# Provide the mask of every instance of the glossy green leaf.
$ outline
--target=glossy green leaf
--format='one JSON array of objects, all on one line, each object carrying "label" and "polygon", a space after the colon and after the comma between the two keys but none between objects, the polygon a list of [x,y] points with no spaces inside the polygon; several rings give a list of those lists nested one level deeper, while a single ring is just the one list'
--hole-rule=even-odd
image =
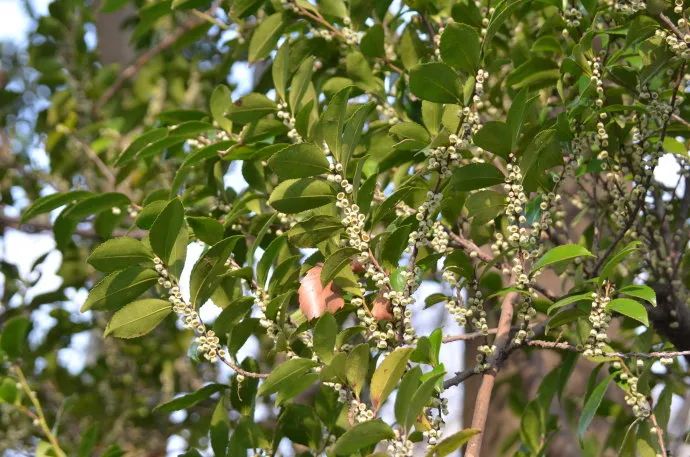
[{"label": "glossy green leaf", "polygon": [[616,372],[608,376],[597,385],[586,399],[578,424],[577,433],[580,440],[582,440],[586,431],[600,406],[610,382],[616,376]]},{"label": "glossy green leaf", "polygon": [[380,442],[382,440],[394,438],[393,430],[384,422],[380,420],[371,420],[356,425],[339,437],[332,450],[338,455],[351,455],[362,449]]},{"label": "glossy green leaf", "polygon": [[413,94],[423,100],[440,103],[457,103],[460,99],[460,88],[461,84],[458,76],[454,70],[449,66],[445,64],[437,62],[416,65],[410,72],[410,89]]},{"label": "glossy green leaf", "polygon": [[211,383],[193,392],[179,396],[170,401],[159,404],[154,409],[155,412],[167,414],[180,410],[189,408],[209,398],[216,393],[221,392],[228,388],[226,384]]},{"label": "glossy green leaf", "polygon": [[325,174],[330,171],[330,165],[323,151],[316,145],[309,143],[299,143],[287,147],[279,151],[271,157],[268,163],[281,180],[296,178],[301,178]]},{"label": "glossy green leaf", "polygon": [[552,264],[569,260],[581,257],[593,257],[593,255],[583,246],[575,244],[568,244],[566,245],[556,246],[548,251],[532,266],[532,270],[535,271]]},{"label": "glossy green leaf", "polygon": [[616,312],[636,320],[646,326],[649,326],[649,322],[647,312],[643,304],[628,298],[615,298],[606,305],[606,309]]},{"label": "glossy green leaf", "polygon": [[646,285],[629,285],[619,289],[618,292],[626,295],[642,299],[648,302],[654,306],[657,306],[656,292],[650,287]]},{"label": "glossy green leaf", "polygon": [[333,189],[326,181],[313,178],[290,179],[282,182],[272,191],[268,203],[277,210],[284,213],[291,214],[321,207],[335,201],[335,193]]},{"label": "glossy green leaf", "polygon": [[81,313],[91,309],[98,310],[112,310],[120,307],[132,301],[156,284],[159,276],[153,269],[138,266],[134,266],[123,270],[111,273],[105,277],[91,289],[87,298],[81,308]]},{"label": "glossy green leaf", "polygon": [[428,450],[426,457],[445,457],[456,451],[467,442],[476,434],[480,433],[479,429],[468,428],[455,433],[445,438]]},{"label": "glossy green leaf", "polygon": [[467,191],[481,189],[504,183],[505,179],[504,175],[494,166],[488,163],[472,163],[453,170],[452,181],[453,188],[458,191]]},{"label": "glossy green leaf", "polygon": [[28,332],[31,326],[31,321],[27,318],[23,316],[14,316],[5,322],[2,329],[2,333],[0,333],[0,347],[4,353],[11,358],[17,358],[21,356],[27,345],[27,338]]},{"label": "glossy green leaf", "polygon": [[265,58],[276,45],[283,30],[283,18],[282,13],[274,13],[260,21],[250,40],[248,54],[249,61],[252,62]]},{"label": "glossy green leaf", "polygon": [[202,255],[194,266],[191,273],[190,280],[190,304],[195,307],[200,307],[210,298],[213,292],[220,282],[222,276],[229,268],[224,264],[228,259],[236,243],[240,240],[241,236],[231,236],[217,243]]},{"label": "glossy green leaf", "polygon": [[104,336],[111,335],[118,338],[133,338],[145,335],[155,328],[166,316],[172,312],[172,306],[170,302],[166,300],[156,299],[142,299],[130,303],[114,313],[105,330]]},{"label": "glossy green leaf", "polygon": [[57,193],[38,198],[28,207],[23,212],[21,218],[22,223],[29,221],[37,216],[51,211],[67,204],[74,203],[93,195],[90,191],[75,190],[63,193]]},{"label": "glossy green leaf", "polygon": [[149,247],[145,245],[142,241],[126,237],[112,239],[105,242],[96,247],[87,260],[95,269],[104,272],[109,272],[121,270],[131,266],[139,265],[152,267],[154,254]]},{"label": "glossy green leaf", "polygon": [[176,198],[169,202],[156,219],[151,227],[149,237],[151,246],[154,252],[175,275],[179,275],[184,264],[188,240],[188,234],[184,216],[184,208],[181,201]]},{"label": "glossy green leaf", "polygon": [[311,359],[293,358],[281,364],[275,368],[260,386],[258,390],[258,395],[266,395],[277,392],[282,389],[286,389],[299,382],[301,378],[311,371],[315,364]]},{"label": "glossy green leaf", "polygon": [[321,282],[324,286],[334,279],[341,270],[351,262],[353,256],[359,252],[357,249],[349,247],[345,247],[336,251],[327,257],[323,265],[320,276]]},{"label": "glossy green leaf", "polygon": [[475,28],[465,24],[455,23],[450,23],[445,28],[441,36],[440,47],[440,51],[443,61],[458,70],[473,76],[476,74],[479,67],[480,57],[480,38]]}]

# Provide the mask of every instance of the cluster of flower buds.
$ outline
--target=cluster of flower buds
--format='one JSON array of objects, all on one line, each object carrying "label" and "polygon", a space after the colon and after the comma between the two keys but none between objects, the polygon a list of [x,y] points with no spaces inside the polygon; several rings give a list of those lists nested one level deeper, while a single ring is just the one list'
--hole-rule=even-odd
[{"label": "cluster of flower buds", "polygon": [[[430,425],[430,428],[422,433],[423,437],[427,442],[429,446],[434,446],[439,442],[442,434],[442,428],[444,424],[441,414],[444,407],[447,412],[447,400],[442,398],[432,397],[431,406],[426,409],[426,417]],[[430,413],[437,407],[438,406],[439,415],[434,415]]]},{"label": "cluster of flower buds", "polygon": [[[646,0],[614,0],[614,9],[617,11],[627,15],[631,15],[646,9]],[[683,0],[678,0],[681,1],[681,5]]]},{"label": "cluster of flower buds", "polygon": [[481,98],[484,94],[484,84],[489,76],[489,72],[483,69],[479,69],[476,75],[475,80],[475,94],[472,100],[477,104],[477,108],[480,109],[483,105]]},{"label": "cluster of flower buds", "polygon": [[280,227],[275,230],[275,235],[282,235],[286,229],[288,230],[298,223],[298,219],[294,215],[277,212],[276,217],[280,225]]},{"label": "cluster of flower buds", "polygon": [[[377,348],[384,350],[388,348],[388,341],[395,341],[395,333],[393,325],[390,321],[386,322],[383,331],[378,327],[381,320],[389,320],[389,315],[376,315],[375,310],[369,311],[365,306],[364,298],[356,297],[351,300],[351,304],[357,307],[356,315],[360,321],[371,335],[373,339],[377,341]],[[375,299],[382,301],[384,307],[388,308],[388,303],[383,297]],[[373,306],[376,307],[376,302]]]},{"label": "cluster of flower buds", "polygon": [[395,435],[394,439],[389,440],[386,450],[388,455],[392,457],[412,457],[414,453],[414,443],[406,437],[400,433],[399,429],[395,429],[394,432]]},{"label": "cluster of flower buds", "polygon": [[288,134],[288,138],[294,143],[301,143],[303,140],[301,136],[298,132],[295,127],[296,121],[294,117],[288,109],[287,102],[283,101],[279,101],[277,104],[278,111],[276,115],[283,123],[289,130]]},{"label": "cluster of flower buds", "polygon": [[225,131],[221,130],[217,130],[215,133],[214,138],[212,139],[204,135],[200,135],[195,138],[191,138],[186,141],[188,145],[193,148],[199,148],[203,147],[208,146],[214,142],[226,141],[232,139],[230,135]]},{"label": "cluster of flower buds", "polygon": [[[585,344],[585,349],[583,353],[587,357],[604,355],[605,344],[609,341],[607,333],[612,314],[605,308],[611,299],[607,293],[603,294],[594,291],[592,294],[593,301],[589,317],[592,328]],[[603,288],[608,289],[606,282]]]},{"label": "cluster of flower buds", "polygon": [[456,147],[452,144],[449,146],[440,146],[433,148],[425,149],[424,153],[427,159],[428,168],[432,170],[437,170],[442,177],[449,177],[452,173],[452,167],[459,165],[461,156],[457,151]]},{"label": "cluster of flower buds", "polygon": [[626,404],[632,407],[633,413],[635,417],[643,419],[649,417],[651,413],[651,407],[645,395],[638,391],[638,377],[635,376],[624,372],[620,374],[620,382],[627,384],[625,399]]},{"label": "cluster of flower buds", "polygon": [[[481,25],[482,25],[480,33],[483,38],[488,32],[488,27],[490,23],[491,18],[495,12],[495,7],[486,8],[485,6],[481,6],[481,12],[483,17]],[[479,5],[480,2],[475,2]],[[483,3],[480,4],[483,5]]]},{"label": "cluster of flower buds", "polygon": [[415,341],[416,335],[412,326],[412,312],[409,308],[414,302],[410,292],[415,286],[411,284],[416,282],[414,278],[410,278],[411,274],[404,269],[401,273],[405,278],[405,292],[400,292],[393,290],[389,290],[382,293],[383,298],[390,302],[391,311],[395,321],[401,329],[403,334],[403,340],[406,344],[410,344]]},{"label": "cluster of flower buds", "polygon": [[533,337],[534,333],[529,327],[529,324],[532,318],[536,316],[537,312],[533,305],[532,297],[526,296],[522,298],[518,311],[516,321],[519,327],[513,338],[513,343],[517,345],[521,345],[529,338]]},{"label": "cluster of flower buds", "polygon": [[[687,45],[690,44],[690,33],[685,32],[681,38],[673,32],[661,29],[656,29],[655,35],[666,42],[667,45],[675,55],[683,59],[690,59],[690,50]],[[687,21],[682,17],[678,22],[679,28],[687,30]],[[682,2],[682,0],[676,0]]]},{"label": "cluster of flower buds", "polygon": [[371,420],[375,417],[374,413],[365,403],[353,398],[350,402],[348,415],[352,424],[357,424]]},{"label": "cluster of flower buds", "polygon": [[341,403],[347,403],[350,401],[351,395],[350,391],[344,386],[340,383],[334,382],[323,382],[322,384],[334,390],[338,395],[338,401]]},{"label": "cluster of flower buds", "polygon": [[216,362],[219,357],[225,357],[224,351],[220,346],[220,341],[213,331],[206,328],[195,308],[185,301],[175,278],[171,276],[162,261],[159,257],[154,257],[154,268],[159,276],[158,283],[169,292],[168,301],[171,303],[173,311],[179,316],[186,327],[192,330],[198,335],[196,339],[198,346],[198,350],[205,358],[211,362]]},{"label": "cluster of flower buds", "polygon": [[490,360],[496,352],[497,348],[495,345],[480,345],[477,349],[476,359],[477,363],[475,370],[477,372],[483,372],[490,369],[491,365]]},{"label": "cluster of flower buds", "polygon": [[383,120],[387,121],[390,125],[394,125],[400,122],[400,120],[394,107],[393,107],[387,103],[382,104],[376,104],[376,110],[382,118]]},{"label": "cluster of flower buds", "polygon": [[[441,193],[436,193],[429,191],[425,200],[418,208],[415,216],[419,223],[417,230],[411,232],[409,236],[407,251],[410,252],[417,247],[425,245],[432,245],[432,240],[437,232],[434,228],[436,214],[436,210],[440,203],[443,196]],[[440,245],[444,243],[440,241],[434,244]],[[444,237],[449,236],[444,232]]]},{"label": "cluster of flower buds", "polygon": [[522,185],[523,176],[519,166],[515,164],[515,157],[510,153],[507,167],[508,173],[505,179],[504,189],[507,193],[506,202],[507,203],[505,213],[509,224],[507,228],[509,234],[507,240],[512,247],[526,248],[531,244],[530,233],[527,228],[521,225],[526,223],[526,218],[524,214],[525,207],[527,203],[527,198]]},{"label": "cluster of flower buds", "polygon": [[340,31],[346,44],[350,46],[358,46],[363,35],[363,33],[354,30],[350,28],[351,24],[351,20],[348,16],[343,19],[344,28],[343,26]]},{"label": "cluster of flower buds", "polygon": [[450,300],[446,302],[446,307],[452,317],[453,316],[458,324],[462,326],[467,326],[469,322],[470,326],[487,335],[489,329],[487,319],[487,314],[484,308],[484,299],[482,293],[478,288],[478,286],[475,280],[467,286],[468,295],[466,307],[458,300]]},{"label": "cluster of flower buds", "polygon": [[[580,26],[583,15],[579,9],[573,6],[569,6],[571,7],[566,7],[562,13],[562,17],[567,27],[576,28]],[[562,33],[567,36],[569,32],[565,28]]]}]

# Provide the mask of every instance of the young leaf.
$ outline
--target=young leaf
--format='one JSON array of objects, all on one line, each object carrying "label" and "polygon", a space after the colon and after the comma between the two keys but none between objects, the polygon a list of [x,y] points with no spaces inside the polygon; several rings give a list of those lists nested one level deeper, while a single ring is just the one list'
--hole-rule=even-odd
[{"label": "young leaf", "polygon": [[153,269],[137,266],[133,266],[124,270],[111,273],[98,282],[90,292],[80,311],[84,312],[90,309],[99,310],[107,309],[112,310],[129,303],[151,287],[157,282],[158,274]]},{"label": "young leaf", "polygon": [[356,425],[339,437],[334,446],[333,451],[338,455],[352,455],[361,449],[371,446],[385,439],[390,439],[394,437],[393,430],[384,422],[380,420],[371,420]]},{"label": "young leaf", "polygon": [[116,312],[111,319],[105,329],[104,336],[112,335],[119,338],[134,338],[147,334],[157,326],[172,310],[171,304],[168,300],[154,299],[141,299],[128,304]]},{"label": "young leaf", "polygon": [[440,45],[440,51],[443,61],[458,70],[473,76],[476,74],[479,67],[480,57],[480,37],[476,30],[468,25],[457,23],[451,23],[446,26],[441,38]]},{"label": "young leaf", "polygon": [[580,245],[574,244],[568,244],[555,247],[546,252],[532,267],[532,271],[535,271],[552,264],[580,257],[592,257],[593,255],[587,249]]},{"label": "young leaf", "polygon": [[636,320],[646,326],[649,326],[648,316],[645,307],[640,303],[634,300],[627,298],[616,298],[609,302],[606,307],[609,310],[614,311]]},{"label": "young leaf", "polygon": [[410,89],[413,94],[423,100],[440,103],[456,103],[460,100],[461,86],[458,76],[454,70],[446,64],[438,62],[432,62],[430,63],[420,64],[413,68],[410,73]]},{"label": "young leaf", "polygon": [[299,143],[287,147],[274,154],[269,161],[269,165],[276,173],[281,180],[314,176],[328,173],[330,169],[330,165],[323,151],[316,145],[309,143]]},{"label": "young leaf", "polygon": [[190,280],[190,304],[195,307],[202,306],[211,295],[220,282],[222,276],[227,270],[225,263],[229,257],[235,245],[241,238],[239,235],[226,238],[214,245],[202,255],[194,266],[191,273]]},{"label": "young leaf", "polygon": [[131,266],[141,265],[153,267],[153,261],[154,253],[142,241],[126,237],[112,239],[103,243],[96,248],[87,259],[88,263],[98,270],[104,272],[111,272],[121,270]]},{"label": "young leaf", "polygon": [[407,362],[414,348],[398,348],[389,354],[373,374],[371,382],[370,393],[373,409],[378,410],[382,404],[394,389],[401,377],[405,371]]}]

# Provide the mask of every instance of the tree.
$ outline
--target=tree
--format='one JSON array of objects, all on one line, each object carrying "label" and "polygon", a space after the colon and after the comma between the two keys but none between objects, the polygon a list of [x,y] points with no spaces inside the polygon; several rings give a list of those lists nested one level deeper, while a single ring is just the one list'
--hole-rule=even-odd
[{"label": "tree", "polygon": [[[682,456],[687,407],[675,408],[681,431],[670,426],[672,399],[688,398],[686,380],[690,351],[690,256],[688,252],[690,193],[687,84],[690,32],[683,3],[616,0],[612,2],[494,1],[234,0],[103,1],[99,7],[77,0],[54,0],[31,34],[27,51],[3,48],[2,232],[52,233],[61,258],[59,288],[32,294],[46,256],[37,259],[27,277],[10,261],[2,261],[3,291],[0,338],[0,412],[7,434],[0,441],[10,455],[34,448],[37,455],[165,455],[170,436],[184,437],[185,446],[170,455],[430,456],[463,455],[567,455],[565,441],[576,449],[572,455]],[[85,366],[68,371],[59,356],[80,335],[90,335]],[[444,419],[459,407],[446,401],[447,392],[474,382],[465,392],[466,423],[459,430]],[[530,374],[533,387],[525,393],[519,375],[504,376],[509,365],[527,373],[529,358],[548,353],[549,369]],[[504,426],[491,420],[497,394],[517,418]],[[463,343],[470,363],[457,373],[447,372],[441,357],[458,357]],[[49,308],[53,325],[37,343],[28,333],[43,324]],[[432,318],[440,323],[429,330],[415,320]],[[571,378],[588,379],[574,393]],[[464,328],[449,334],[449,319]],[[137,56],[124,64],[112,56]],[[132,48],[119,49],[124,36]]]}]

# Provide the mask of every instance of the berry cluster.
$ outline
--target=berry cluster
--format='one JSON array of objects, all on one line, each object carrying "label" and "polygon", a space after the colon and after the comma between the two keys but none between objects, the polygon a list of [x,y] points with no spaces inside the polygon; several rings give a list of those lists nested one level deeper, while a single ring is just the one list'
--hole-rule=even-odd
[{"label": "berry cluster", "polygon": [[296,121],[294,117],[288,109],[287,102],[283,101],[279,101],[277,105],[278,111],[276,115],[283,123],[289,130],[287,135],[290,140],[294,143],[301,143],[303,139],[295,127]]},{"label": "berry cluster", "polygon": [[[605,346],[609,339],[607,333],[608,328],[611,320],[611,314],[606,308],[610,298],[608,293],[601,294],[593,291],[592,295],[593,301],[589,317],[592,327],[585,345],[584,355],[588,357],[595,356],[600,356],[604,354]],[[604,290],[610,290],[608,283],[605,283]]]},{"label": "berry cluster", "polygon": [[219,357],[225,357],[224,349],[220,348],[220,341],[213,331],[207,329],[194,307],[192,306],[183,299],[179,286],[175,278],[171,276],[162,261],[159,257],[154,257],[154,268],[159,276],[158,283],[169,292],[168,301],[171,303],[173,311],[179,316],[186,327],[192,330],[198,335],[196,339],[199,353],[203,354],[205,358],[211,362],[216,362]]}]

